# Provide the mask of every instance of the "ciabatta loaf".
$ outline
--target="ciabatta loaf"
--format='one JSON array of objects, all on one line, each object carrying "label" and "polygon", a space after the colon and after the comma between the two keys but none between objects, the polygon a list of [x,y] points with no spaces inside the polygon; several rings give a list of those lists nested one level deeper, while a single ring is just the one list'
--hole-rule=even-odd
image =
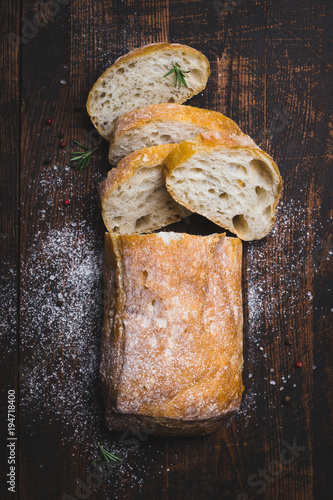
[{"label": "ciabatta loaf", "polygon": [[204,237],[168,232],[161,232],[156,234],[127,236],[106,233],[104,270],[105,310],[100,370],[106,407],[106,422],[111,430],[137,430],[144,434],[203,434],[213,431],[224,416],[239,408],[242,395],[242,368],[243,364],[241,270],[242,245],[239,239],[217,234]]},{"label": "ciabatta loaf", "polygon": [[218,112],[177,104],[162,103],[157,105],[151,105],[126,114],[117,120],[110,138],[109,161],[112,165],[116,165],[125,155],[129,154],[133,151],[156,145],[170,143],[179,143],[183,141],[193,139],[202,132],[213,130],[219,130],[226,133],[243,134],[235,122]]},{"label": "ciabatta loaf", "polygon": [[[109,139],[114,123],[118,117],[132,110],[154,103],[167,102],[182,103],[205,88],[210,72],[210,67],[207,58],[200,52],[186,45],[165,43],[156,43],[138,48],[121,57],[99,77],[89,94],[87,102],[87,110],[95,127],[104,138]],[[164,75],[172,69],[175,62],[183,69],[190,72],[185,74],[187,87],[183,83],[180,88],[174,86],[174,74],[164,77]]]},{"label": "ciabatta loaf", "polygon": [[167,188],[176,201],[182,204],[190,210],[198,213],[236,234],[243,240],[251,240],[263,238],[270,232],[275,221],[275,208],[281,191],[282,181],[278,168],[270,156],[263,152],[249,137],[244,135],[222,134],[212,132],[200,135],[193,141],[186,141],[176,146],[165,160]]},{"label": "ciabatta loaf", "polygon": [[191,213],[184,207],[176,202],[166,189],[163,172],[163,163],[167,155],[171,152],[175,145],[167,144],[136,151],[122,159],[116,168],[112,169],[108,174],[107,179],[100,184],[99,189],[103,220],[108,231],[124,234],[147,233],[177,221]]}]

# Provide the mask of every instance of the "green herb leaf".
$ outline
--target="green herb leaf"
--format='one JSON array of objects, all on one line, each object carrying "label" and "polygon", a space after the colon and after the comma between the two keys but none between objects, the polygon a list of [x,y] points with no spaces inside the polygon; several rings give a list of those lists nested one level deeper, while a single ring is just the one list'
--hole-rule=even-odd
[{"label": "green herb leaf", "polygon": [[94,463],[100,460],[104,459],[108,464],[112,462],[116,463],[118,462],[122,462],[122,458],[117,455],[118,454],[111,453],[101,446],[99,442],[98,441],[98,446],[100,450],[100,454],[98,458],[92,462]]},{"label": "green herb leaf", "polygon": [[86,151],[75,151],[68,153],[71,155],[76,155],[71,158],[70,161],[77,161],[77,163],[75,167],[75,171],[76,170],[80,169],[81,171],[86,168],[89,164],[92,157],[99,147],[99,146],[93,147],[95,148],[90,148],[87,146],[82,145],[82,144],[75,140],[73,140],[74,143],[78,145]]},{"label": "green herb leaf", "polygon": [[179,64],[177,62],[173,62],[173,68],[169,71],[162,77],[164,77],[168,76],[174,72],[175,73],[174,78],[174,87],[176,87],[181,88],[182,83],[187,89],[188,87],[185,78],[184,72],[185,73],[189,73],[190,71],[191,70],[186,71],[180,68]]}]

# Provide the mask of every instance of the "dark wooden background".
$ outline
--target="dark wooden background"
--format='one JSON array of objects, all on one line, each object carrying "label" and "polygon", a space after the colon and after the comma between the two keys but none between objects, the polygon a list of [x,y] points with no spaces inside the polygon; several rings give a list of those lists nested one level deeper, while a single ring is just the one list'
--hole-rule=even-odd
[{"label": "dark wooden background", "polygon": [[[52,1],[2,0],[0,4],[1,32],[1,241],[1,387],[3,399],[1,419],[1,497],[27,500],[77,498],[106,499],[239,499],[256,498],[288,500],[333,499],[332,426],[332,279],[330,260],[333,249],[330,220],[332,213],[332,55],[329,37],[333,32],[330,0],[236,0],[228,2],[159,0],[72,0]],[[98,370],[103,305],[100,269],[104,230],[95,188],[108,171],[107,146],[104,140],[90,167],[81,173],[68,168],[73,138],[88,144],[93,140],[91,124],[83,106],[94,80],[119,56],[139,45],[159,41],[184,42],[202,51],[210,60],[212,73],[206,89],[189,103],[225,113],[269,152],[279,166],[285,183],[276,228],[265,240],[244,244],[244,292],[245,394],[241,411],[220,432],[201,438],[159,438],[143,435],[135,438],[138,446],[105,428]],[[16,391],[17,456],[16,495],[7,491],[6,400],[8,388]],[[100,485],[90,483],[93,460],[98,455],[97,440],[125,458]],[[183,228],[196,232],[208,232],[217,228],[196,216]],[[64,152],[59,148],[60,133],[68,144]],[[52,126],[45,126],[45,118],[52,118]],[[70,207],[64,207],[63,199],[70,198]],[[295,368],[294,363],[300,360],[303,368]],[[43,164],[46,157],[51,157],[50,165]]]}]

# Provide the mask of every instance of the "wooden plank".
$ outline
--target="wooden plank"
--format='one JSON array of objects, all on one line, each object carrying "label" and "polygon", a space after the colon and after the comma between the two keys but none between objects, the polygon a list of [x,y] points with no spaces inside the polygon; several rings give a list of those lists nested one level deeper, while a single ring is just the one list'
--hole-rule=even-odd
[{"label": "wooden plank", "polygon": [[[0,347],[2,360],[1,365],[1,422],[2,450],[0,455],[1,483],[1,498],[17,498],[19,465],[18,438],[18,405],[19,401],[18,382],[18,324],[19,236],[19,167],[20,153],[17,146],[19,142],[20,122],[19,106],[20,102],[20,66],[19,62],[20,52],[19,36],[20,32],[20,0],[0,2],[0,14],[2,21],[0,29],[1,33],[0,47],[2,56],[2,63],[0,71],[0,110],[2,118],[0,126],[2,163],[0,171],[1,201],[0,220],[0,307],[1,326]],[[9,394],[12,403],[9,407]],[[8,437],[17,438],[12,440]],[[14,426],[9,428],[10,424]]]},{"label": "wooden plank", "polygon": [[[265,125],[265,41],[266,19],[262,3],[243,2],[241,6],[224,12],[224,2],[217,2],[208,9],[207,4],[195,2],[186,2],[179,16],[179,2],[170,2],[170,40],[192,44],[207,55],[211,63],[212,73],[206,89],[200,96],[196,96],[190,103],[196,105],[220,111],[234,119],[244,130],[256,139],[261,135]],[[265,461],[264,435],[256,420],[256,415],[265,415],[267,411],[266,403],[260,395],[260,382],[266,375],[267,368],[262,361],[262,354],[259,343],[261,330],[265,331],[264,317],[258,317],[257,322],[249,327],[249,322],[256,318],[254,310],[258,305],[253,301],[249,304],[249,296],[255,292],[258,252],[248,250],[251,244],[244,244],[244,277],[250,273],[249,279],[243,279],[244,297],[245,327],[244,351],[245,363],[244,377],[245,395],[242,410],[232,423],[215,434],[197,442],[186,440],[174,449],[175,455],[180,456],[187,451],[184,460],[185,465],[181,472],[184,479],[170,477],[170,484],[173,492],[180,491],[181,498],[191,498],[195,494],[199,498],[233,498],[247,490],[247,478],[252,472],[252,466],[257,467]],[[197,468],[201,469],[204,473],[198,473]],[[191,475],[187,476],[186,471],[191,471]],[[260,279],[264,279],[262,269]]]},{"label": "wooden plank", "polygon": [[[264,497],[311,498],[317,494],[313,481],[313,450],[317,445],[312,436],[313,374],[313,345],[318,332],[314,319],[315,275],[313,254],[318,234],[319,211],[322,203],[318,187],[324,185],[322,177],[316,182],[314,175],[318,152],[316,134],[311,134],[314,129],[323,127],[327,118],[320,112],[323,102],[313,96],[313,88],[319,84],[321,78],[317,55],[322,42],[321,23],[325,24],[323,13],[314,2],[294,4],[267,2],[267,46],[266,50],[267,68],[267,147],[280,167],[285,183],[277,225],[263,248],[263,259],[270,262],[269,291],[278,290],[276,302],[267,321],[267,328],[275,338],[268,351],[268,359],[274,367],[275,386],[266,389],[275,411],[275,426],[271,425],[267,443],[267,451],[263,465],[267,471],[274,461],[280,464],[281,471],[277,480],[266,481]],[[295,442],[300,448],[291,464],[281,464],[281,453],[285,443]],[[328,164],[320,157],[323,167],[323,177],[328,175]],[[292,398],[288,405],[283,404],[282,397],[285,393]],[[297,360],[302,360],[302,369],[294,368]],[[256,488],[250,488],[247,493],[253,493]],[[286,340],[291,343],[290,347],[285,345]]]},{"label": "wooden plank", "polygon": [[[74,75],[71,88],[71,100],[77,99],[84,103],[90,89],[96,79],[117,57],[142,44],[168,40],[168,1],[117,2],[86,2],[84,9],[81,2],[72,2],[71,53],[71,74]],[[110,433],[104,422],[104,405],[100,395],[99,373],[96,365],[94,393],[98,395],[90,417],[94,428],[86,432],[85,445],[88,451],[82,460],[76,460],[83,446],[78,443],[74,445],[75,458],[71,463],[71,473],[67,480],[65,492],[74,496],[77,492],[75,478],[79,477],[85,484],[89,483],[89,476],[94,470],[90,463],[97,455],[97,441],[101,442],[111,450],[120,452],[125,458],[121,468],[103,480],[101,485],[96,490],[92,487],[92,494],[102,498],[109,498],[121,494],[129,498],[135,497],[137,488],[141,488],[140,482],[145,483],[144,478],[140,479],[140,472],[135,473],[136,480],[131,472],[141,466],[140,457],[149,455],[153,476],[162,478],[146,485],[153,498],[160,494],[161,483],[165,484],[165,474],[159,476],[160,466],[157,458],[166,453],[167,443],[162,439],[144,436],[124,436],[118,433]],[[80,193],[76,190],[78,197],[78,203],[82,203],[82,210],[89,212],[83,216],[93,219],[92,227],[98,235],[94,251],[100,255],[104,233],[104,226],[101,221],[99,203],[94,199],[94,205],[87,207],[85,200],[90,198],[97,185],[109,169],[107,158],[107,144],[104,140],[101,146],[101,155],[94,160],[94,170],[90,169],[84,173],[85,179]],[[71,125],[71,136],[84,140],[83,130],[91,132],[93,128],[86,113],[82,112],[75,115]],[[99,344],[101,333],[101,324],[95,320],[95,324],[90,326],[89,337]],[[130,450],[133,442],[139,446],[138,452]],[[97,33],[96,40],[90,36],[91,32]],[[102,303],[97,314],[102,317]],[[156,451],[151,443],[157,443]],[[81,42],[82,38],[86,40],[85,46]],[[90,354],[88,350],[86,356],[88,361]],[[106,22],[111,29],[105,29]],[[86,53],[94,55],[87,58]],[[133,489],[133,480],[137,482]],[[98,410],[96,419],[96,407]]]},{"label": "wooden plank", "polygon": [[[108,168],[106,143],[101,144],[101,156],[94,159],[94,166],[81,173],[68,170],[68,157],[60,150],[58,133],[62,132],[69,143],[74,137],[86,144],[97,140],[89,119],[84,110],[74,112],[74,106],[82,106],[95,79],[117,57],[130,48],[141,44],[142,37],[146,42],[165,38],[165,4],[162,3],[158,19],[143,16],[139,23],[135,19],[128,26],[138,26],[135,38],[128,39],[128,34],[124,28],[127,17],[135,8],[134,3],[122,4],[122,20],[117,18],[117,3],[106,2],[102,4],[72,2],[70,12],[67,5],[50,19],[46,30],[40,30],[24,49],[23,84],[24,99],[22,145],[24,159],[22,173],[24,216],[22,231],[22,259],[24,263],[24,273],[22,279],[22,364],[27,368],[22,389],[22,446],[23,466],[21,486],[34,499],[37,492],[43,499],[52,483],[54,498],[80,495],[93,470],[91,464],[98,452],[97,441],[107,441],[127,450],[120,442],[120,435],[111,435],[104,425],[104,408],[101,396],[98,369],[103,304],[102,297],[101,264],[104,232],[95,188]],[[104,482],[99,489],[101,496],[106,486],[111,490],[121,486],[121,475],[115,487],[114,477]],[[51,165],[42,165],[46,155],[52,158]],[[67,197],[71,199],[71,206],[64,208],[63,200]],[[61,308],[56,307],[59,293],[63,295]],[[32,5],[25,5],[25,13],[28,17]],[[65,33],[60,42],[57,36],[61,29]],[[52,125],[48,127],[44,118],[52,118]],[[111,30],[106,30],[104,23],[110,21]],[[43,470],[43,480],[38,471],[41,463]],[[84,272],[88,273],[88,284],[81,281],[85,279]],[[40,428],[49,430],[40,437]],[[51,476],[62,478],[56,484]],[[33,450],[35,458],[32,463],[29,459]],[[45,87],[37,83],[45,80]],[[39,62],[46,61],[45,69]],[[158,22],[162,28],[157,31]]]},{"label": "wooden plank", "polygon": [[[23,368],[21,379],[20,427],[21,449],[20,490],[22,497],[30,499],[54,497],[58,498],[63,491],[68,468],[65,457],[71,448],[68,428],[62,416],[67,411],[63,401],[71,397],[66,380],[73,369],[72,360],[66,350],[66,307],[57,309],[57,294],[63,292],[65,285],[66,269],[58,256],[61,251],[61,243],[71,245],[67,236],[71,213],[75,214],[75,189],[70,180],[70,172],[66,171],[67,157],[59,146],[61,133],[67,138],[72,104],[69,100],[69,65],[70,7],[66,2],[43,3],[45,2],[23,2],[22,15],[26,22],[27,42],[22,45],[22,123],[21,146],[22,155],[21,188],[22,205],[21,216],[21,280],[20,325],[21,344],[20,363]],[[60,361],[63,350],[67,356],[67,375],[61,367]],[[64,210],[63,199],[73,194],[72,205]],[[50,127],[45,123],[46,118],[52,120]],[[50,157],[50,165],[44,160]],[[71,234],[76,235],[73,227]]]}]

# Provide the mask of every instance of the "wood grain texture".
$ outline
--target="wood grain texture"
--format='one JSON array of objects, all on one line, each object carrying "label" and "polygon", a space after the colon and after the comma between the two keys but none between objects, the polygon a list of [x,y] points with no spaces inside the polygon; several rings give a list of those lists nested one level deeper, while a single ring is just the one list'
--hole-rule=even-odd
[{"label": "wood grain texture", "polygon": [[[1,387],[1,422],[0,426],[1,440],[0,467],[1,471],[0,492],[1,499],[7,497],[9,466],[8,462],[9,450],[7,413],[8,405],[8,390],[15,391],[15,426],[14,437],[18,438],[18,414],[19,394],[18,380],[19,312],[18,308],[19,288],[19,173],[20,150],[18,146],[20,130],[20,111],[19,107],[20,97],[20,46],[17,36],[20,31],[20,6],[19,1],[5,1],[0,3],[0,15],[2,20],[0,29],[1,35],[0,47],[2,56],[2,61],[0,73],[0,111],[2,118],[0,126],[1,144],[1,154],[0,185],[1,189],[0,210],[0,315]],[[16,454],[15,473],[17,479],[19,463],[18,441],[16,441]],[[11,498],[15,498],[16,493],[10,493]]]},{"label": "wood grain texture", "polygon": [[[53,166],[63,164],[64,155],[59,148],[59,133],[67,133],[70,121],[63,117],[69,106],[69,98],[65,86],[60,84],[60,80],[68,78],[69,53],[68,49],[70,17],[68,6],[58,6],[55,10],[49,9],[47,4],[37,2],[22,2],[22,16],[32,24],[35,17],[39,19],[41,27],[27,28],[30,35],[26,43],[22,45],[22,105],[21,164],[21,287],[20,330],[21,334],[20,363],[23,368],[20,387],[22,403],[20,407],[20,427],[22,466],[20,470],[20,493],[22,498],[45,498],[50,490],[52,495],[56,495],[57,487],[62,487],[65,472],[63,447],[58,445],[62,427],[57,420],[50,422],[47,409],[55,407],[55,402],[50,401],[49,394],[52,381],[47,375],[52,372],[56,359],[50,356],[48,344],[56,333],[56,326],[49,323],[49,315],[41,313],[47,302],[40,296],[54,296],[54,285],[48,279],[52,272],[52,264],[47,258],[44,248],[47,235],[65,223],[58,208],[62,206],[64,192],[57,189],[57,171]],[[35,396],[32,406],[29,394],[42,377],[45,381]],[[52,118],[52,125],[48,127],[44,121]],[[44,165],[44,159],[50,157],[50,164]],[[37,253],[40,257],[40,264],[34,259]]]},{"label": "wood grain texture", "polygon": [[[17,387],[18,327],[20,376],[20,465],[17,480],[18,498],[28,500],[88,498],[213,500],[217,498],[230,499],[327,500],[332,498],[332,350],[331,333],[332,247],[332,62],[330,2],[253,0],[232,1],[172,0],[41,1],[1,2],[2,33],[1,112],[7,119],[2,122],[1,214],[2,308],[2,396],[13,385]],[[97,185],[108,171],[107,144],[97,136],[83,107],[93,82],[117,58],[138,45],[160,41],[182,42],[201,50],[210,60],[212,72],[206,90],[193,98],[189,104],[218,110],[230,117],[274,158],[285,182],[274,231],[264,240],[244,244],[243,274],[245,370],[244,374],[245,393],[241,410],[226,426],[211,436],[196,438],[153,438],[147,430],[136,434],[111,433],[106,429],[98,369],[103,307],[101,265],[104,231],[97,196]],[[68,152],[73,150],[72,140],[100,146],[89,168],[81,173],[70,168]],[[97,441],[124,457],[123,463],[101,479],[91,463],[98,455]],[[219,230],[213,223],[194,215],[173,227],[195,234],[207,234]],[[22,36],[17,48],[6,36],[9,32]],[[13,498],[2,481],[3,498]],[[1,471],[6,471],[6,457],[1,453]],[[68,142],[65,150],[59,147],[60,140]],[[52,119],[52,126],[45,125],[46,117]],[[302,361],[302,368],[294,367],[296,361]],[[20,296],[19,319],[16,304]],[[20,221],[17,207],[21,198]],[[65,207],[63,202],[67,197],[71,203]]]}]

